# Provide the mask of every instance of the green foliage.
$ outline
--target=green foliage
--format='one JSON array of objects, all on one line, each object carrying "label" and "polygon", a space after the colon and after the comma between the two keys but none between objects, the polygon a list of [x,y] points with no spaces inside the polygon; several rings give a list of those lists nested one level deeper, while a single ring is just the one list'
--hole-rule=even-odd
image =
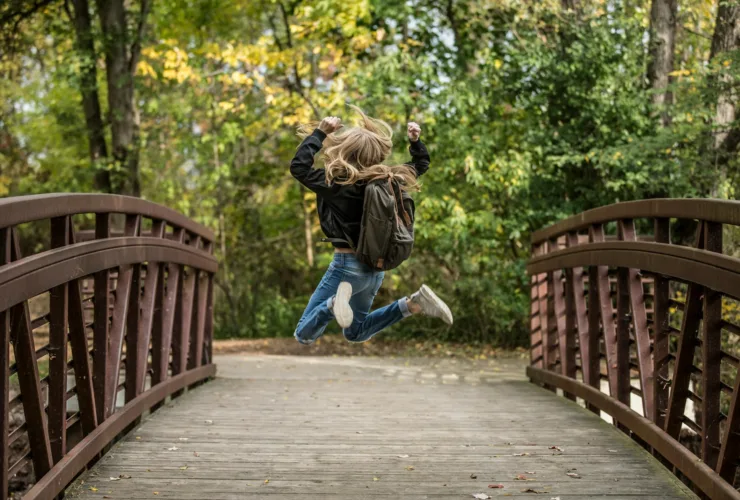
[{"label": "green foliage", "polygon": [[[525,267],[530,232],[563,216],[616,201],[663,196],[705,196],[713,191],[732,198],[737,169],[734,157],[724,178],[718,173],[706,148],[713,135],[714,102],[720,85],[731,86],[737,76],[737,53],[707,65],[708,41],[681,30],[676,53],[683,54],[671,88],[676,98],[670,126],[661,128],[645,82],[649,2],[612,0],[586,1],[582,12],[563,12],[559,0],[541,2],[458,0],[453,2],[372,0],[281,1],[277,0],[178,0],[154,3],[150,31],[137,71],[137,95],[142,133],[141,170],[143,195],[192,216],[217,231],[216,251],[223,263],[217,282],[217,333],[221,336],[257,337],[290,334],[332,254],[329,246],[315,242],[322,236],[315,215],[308,217],[316,263],[308,266],[304,214],[315,212],[315,196],[303,193],[287,171],[296,143],[295,126],[326,114],[346,115],[345,101],[357,104],[397,127],[395,162],[406,160],[405,121],[420,121],[434,161],[417,198],[417,243],[414,259],[389,275],[377,301],[383,305],[427,282],[449,301],[457,320],[451,329],[423,319],[401,322],[388,335],[519,345],[527,342],[529,287]],[[0,137],[8,147],[0,148],[0,195],[39,192],[92,190],[94,167],[89,161],[79,89],[79,61],[72,50],[73,33],[61,9],[50,8],[25,27],[26,52],[2,58]],[[693,0],[682,6],[684,20],[699,31],[712,30],[712,2]]]}]

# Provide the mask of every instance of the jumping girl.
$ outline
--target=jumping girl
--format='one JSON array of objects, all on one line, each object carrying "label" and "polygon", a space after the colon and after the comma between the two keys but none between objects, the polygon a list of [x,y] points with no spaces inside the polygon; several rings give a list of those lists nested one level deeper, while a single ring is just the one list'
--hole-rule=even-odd
[{"label": "jumping girl", "polygon": [[[375,270],[357,259],[350,245],[340,240],[358,241],[363,212],[364,191],[368,182],[392,175],[406,192],[417,188],[416,178],[429,170],[430,155],[420,139],[421,129],[417,123],[410,122],[407,129],[412,159],[408,165],[392,166],[382,164],[392,152],[392,129],[386,122],[366,116],[359,108],[352,106],[360,117],[360,125],[353,127],[343,127],[340,118],[332,116],[323,119],[311,133],[306,127],[299,128],[299,135],[304,138],[291,163],[291,174],[302,184],[316,193],[321,228],[335,248],[334,258],[311,298],[297,326],[294,336],[301,343],[310,344],[320,337],[332,319],[336,320],[349,342],[365,342],[382,330],[411,315],[419,313],[440,318],[450,326],[454,320],[448,306],[425,284],[408,298],[404,297],[389,305],[370,312],[371,306],[384,278],[384,272]],[[323,147],[325,169],[313,169],[314,157]]]}]

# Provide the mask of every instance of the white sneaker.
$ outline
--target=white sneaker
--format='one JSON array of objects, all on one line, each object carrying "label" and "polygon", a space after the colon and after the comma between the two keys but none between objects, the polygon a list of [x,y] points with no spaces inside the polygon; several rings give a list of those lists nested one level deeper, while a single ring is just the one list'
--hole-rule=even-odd
[{"label": "white sneaker", "polygon": [[453,324],[453,316],[448,306],[426,285],[422,285],[420,289],[410,297],[410,300],[421,307],[422,314],[442,319],[446,324],[451,325]]},{"label": "white sneaker", "polygon": [[344,329],[351,326],[353,319],[353,312],[350,306],[349,302],[352,295],[352,285],[348,282],[341,282],[337,290],[332,308],[332,311],[339,326]]}]

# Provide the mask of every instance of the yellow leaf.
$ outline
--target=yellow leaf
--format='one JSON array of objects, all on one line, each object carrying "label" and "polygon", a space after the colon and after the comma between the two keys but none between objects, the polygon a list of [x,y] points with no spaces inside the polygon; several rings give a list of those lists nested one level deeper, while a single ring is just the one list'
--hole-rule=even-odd
[{"label": "yellow leaf", "polygon": [[495,69],[499,69],[503,66],[503,62],[504,61],[498,59],[494,60],[494,65]]}]

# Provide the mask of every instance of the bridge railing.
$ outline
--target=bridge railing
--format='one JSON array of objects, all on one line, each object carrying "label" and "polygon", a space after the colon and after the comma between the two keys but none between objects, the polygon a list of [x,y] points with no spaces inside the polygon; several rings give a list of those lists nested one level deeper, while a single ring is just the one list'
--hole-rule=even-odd
[{"label": "bridge railing", "polygon": [[531,380],[553,390],[560,389],[569,399],[582,399],[591,411],[607,413],[621,429],[635,438],[710,498],[740,498],[735,487],[740,447],[740,259],[723,251],[723,240],[730,238],[725,247],[739,251],[740,202],[694,199],[657,199],[616,204],[588,211],[534,233],[528,271],[531,277],[531,365],[527,370]]},{"label": "bridge railing", "polygon": [[185,388],[216,374],[212,358],[213,279],[218,265],[212,254],[213,232],[173,210],[137,198],[97,194],[56,194],[0,199],[0,334],[4,347],[0,353],[4,384],[0,408],[1,494],[3,500],[21,475],[34,484],[24,499],[54,498],[94,459],[145,412]]}]

